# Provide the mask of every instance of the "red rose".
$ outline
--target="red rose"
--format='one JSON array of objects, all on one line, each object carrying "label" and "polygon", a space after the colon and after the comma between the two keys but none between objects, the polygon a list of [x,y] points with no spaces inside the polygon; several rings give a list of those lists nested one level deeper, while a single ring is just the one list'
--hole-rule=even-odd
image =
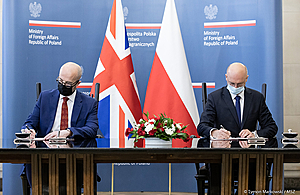
[{"label": "red rose", "polygon": [[163,125],[159,122],[157,125],[157,128],[161,128],[162,126]]},{"label": "red rose", "polygon": [[153,129],[149,131],[149,135],[152,136],[156,133],[157,129]]},{"label": "red rose", "polygon": [[128,137],[131,132],[132,129],[128,128],[127,128],[125,132],[125,136]]},{"label": "red rose", "polygon": [[138,130],[138,135],[140,136],[144,136],[145,134],[145,130],[144,132],[141,128],[139,129]]}]

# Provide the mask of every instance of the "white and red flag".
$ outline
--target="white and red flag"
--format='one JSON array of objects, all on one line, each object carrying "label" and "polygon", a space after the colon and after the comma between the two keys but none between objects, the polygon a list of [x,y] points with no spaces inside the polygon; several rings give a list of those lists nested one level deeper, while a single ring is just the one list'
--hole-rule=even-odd
[{"label": "white and red flag", "polygon": [[100,83],[98,116],[100,129],[104,135],[105,139],[101,139],[101,143],[99,142],[100,147],[123,147],[127,146],[128,138],[124,136],[126,128],[132,128],[135,122],[142,118],[142,114],[135,77],[127,35],[124,22],[123,10],[121,0],[114,0],[101,52],[95,73],[91,93],[95,94],[95,84]]},{"label": "white and red flag", "polygon": [[[157,116],[161,113],[165,113],[167,117],[171,118],[176,122],[184,125],[188,125],[187,130],[190,135],[197,135],[196,125],[199,123],[199,116],[191,80],[183,43],[179,24],[174,0],[167,0],[157,45],[151,72],[149,78],[143,112],[145,113],[149,112],[149,116],[153,116],[153,114]],[[177,139],[172,142],[173,147],[183,147],[191,145],[191,141],[187,143]]]}]

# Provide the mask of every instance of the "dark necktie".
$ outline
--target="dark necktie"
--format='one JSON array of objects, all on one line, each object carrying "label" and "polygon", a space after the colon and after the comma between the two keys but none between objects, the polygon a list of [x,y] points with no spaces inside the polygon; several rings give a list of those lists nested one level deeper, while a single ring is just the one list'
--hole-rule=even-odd
[{"label": "dark necktie", "polygon": [[236,104],[235,104],[238,117],[239,123],[240,126],[241,124],[241,115],[240,100],[240,96],[236,96],[235,98],[236,100]]},{"label": "dark necktie", "polygon": [[68,97],[64,97],[63,100],[61,113],[61,117],[60,130],[64,130],[68,128],[68,107],[67,102],[69,98]]}]

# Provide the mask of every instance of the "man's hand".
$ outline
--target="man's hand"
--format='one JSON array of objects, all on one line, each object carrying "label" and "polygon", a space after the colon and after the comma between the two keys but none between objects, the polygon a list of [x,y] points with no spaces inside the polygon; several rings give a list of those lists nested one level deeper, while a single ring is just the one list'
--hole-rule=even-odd
[{"label": "man's hand", "polygon": [[211,148],[231,148],[231,146],[230,141],[212,141],[211,144]]},{"label": "man's hand", "polygon": [[36,148],[36,145],[34,140],[33,142],[29,144],[29,148]]},{"label": "man's hand", "polygon": [[51,143],[50,145],[49,141],[43,141],[47,146],[49,148],[70,148],[70,145],[67,143],[58,143],[57,144],[53,143],[55,144]]},{"label": "man's hand", "polygon": [[249,148],[250,146],[247,141],[239,141],[239,146],[240,144],[241,148]]},{"label": "man's hand", "polygon": [[247,129],[243,129],[239,134],[240,137],[243,138],[252,138],[253,137],[254,138],[255,137],[254,134]]},{"label": "man's hand", "polygon": [[212,131],[211,134],[212,137],[216,139],[229,139],[231,135],[231,132],[226,130],[223,128],[219,129],[221,130],[217,130],[217,129]]},{"label": "man's hand", "polygon": [[21,129],[21,132],[30,133],[30,139],[34,139],[36,134],[35,130],[33,129],[27,130],[29,129]]},{"label": "man's hand", "polygon": [[43,138],[46,140],[48,140],[52,138],[56,138],[60,137],[61,138],[65,138],[69,136],[70,135],[70,131],[68,130],[61,130],[59,131],[54,131],[48,134]]}]

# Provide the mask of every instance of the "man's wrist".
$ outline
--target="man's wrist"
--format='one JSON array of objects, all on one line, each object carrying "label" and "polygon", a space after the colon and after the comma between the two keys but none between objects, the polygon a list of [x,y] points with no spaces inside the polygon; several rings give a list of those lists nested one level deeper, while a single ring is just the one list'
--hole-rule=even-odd
[{"label": "man's wrist", "polygon": [[219,130],[216,128],[212,128],[210,131],[210,139],[216,139],[216,138],[212,136],[212,132],[215,130]]},{"label": "man's wrist", "polygon": [[66,137],[71,137],[73,135],[72,131],[68,128],[66,129],[69,133],[70,134]]}]

